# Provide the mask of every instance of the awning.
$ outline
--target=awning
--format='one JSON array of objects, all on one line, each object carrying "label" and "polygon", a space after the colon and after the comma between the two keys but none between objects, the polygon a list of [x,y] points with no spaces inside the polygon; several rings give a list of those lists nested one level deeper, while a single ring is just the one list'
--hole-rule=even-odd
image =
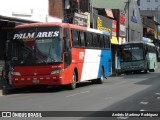
[{"label": "awning", "polygon": [[112,36],[111,43],[112,44],[117,44],[118,46],[119,43],[117,37]]},{"label": "awning", "polygon": [[105,10],[105,11],[108,17],[113,18],[114,18],[112,10],[106,9]]},{"label": "awning", "polygon": [[124,9],[126,5],[126,2],[129,0],[91,0],[91,3],[93,7],[100,8],[113,9],[117,9],[124,10]]}]

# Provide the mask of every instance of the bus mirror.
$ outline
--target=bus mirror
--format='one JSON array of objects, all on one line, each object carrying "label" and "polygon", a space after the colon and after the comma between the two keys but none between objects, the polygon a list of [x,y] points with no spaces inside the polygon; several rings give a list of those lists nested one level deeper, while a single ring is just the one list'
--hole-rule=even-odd
[{"label": "bus mirror", "polygon": [[69,51],[69,41],[68,37],[63,37],[64,43],[64,51],[67,52]]},{"label": "bus mirror", "polygon": [[66,40],[66,36],[64,36],[63,39]]}]

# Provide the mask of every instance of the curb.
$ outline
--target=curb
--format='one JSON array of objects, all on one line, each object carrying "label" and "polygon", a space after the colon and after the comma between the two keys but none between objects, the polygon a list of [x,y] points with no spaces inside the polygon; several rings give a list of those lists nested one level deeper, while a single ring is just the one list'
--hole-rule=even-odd
[{"label": "curb", "polygon": [[3,92],[4,91],[0,90],[0,96],[3,96]]},{"label": "curb", "polygon": [[114,77],[118,76],[118,74],[113,74],[109,77]]},{"label": "curb", "polygon": [[124,73],[114,73],[109,77],[116,77],[122,75]]}]

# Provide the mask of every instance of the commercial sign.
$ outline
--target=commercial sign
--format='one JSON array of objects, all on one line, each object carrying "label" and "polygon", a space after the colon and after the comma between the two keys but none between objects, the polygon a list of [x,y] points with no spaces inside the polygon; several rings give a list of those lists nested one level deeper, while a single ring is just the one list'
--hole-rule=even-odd
[{"label": "commercial sign", "polygon": [[133,15],[131,17],[131,21],[135,23],[138,23],[138,20],[135,13],[136,13],[136,9],[133,9],[133,13],[132,11]]},{"label": "commercial sign", "polygon": [[119,29],[119,33],[121,37],[125,37],[126,35],[126,15],[125,11],[122,11],[121,9],[120,13],[120,17],[119,15],[120,19],[119,17],[120,21],[120,23],[119,26],[120,24]]},{"label": "commercial sign", "polygon": [[100,30],[106,30],[110,35],[111,33],[111,29],[106,27],[103,27],[103,22],[99,16],[97,19],[97,29]]},{"label": "commercial sign", "polygon": [[75,13],[74,15],[74,19],[73,23],[76,25],[87,27],[87,19],[88,21],[87,17],[88,19],[87,15],[83,14]]},{"label": "commercial sign", "polygon": [[117,22],[118,21],[114,20],[112,22],[112,36],[117,36]]},{"label": "commercial sign", "polygon": [[131,16],[131,21],[135,23],[138,23],[138,19],[134,16]]}]

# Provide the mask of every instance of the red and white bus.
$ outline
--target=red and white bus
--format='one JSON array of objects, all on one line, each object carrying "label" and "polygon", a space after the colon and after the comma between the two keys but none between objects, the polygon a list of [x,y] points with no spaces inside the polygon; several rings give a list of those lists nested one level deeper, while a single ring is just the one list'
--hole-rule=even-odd
[{"label": "red and white bus", "polygon": [[97,82],[102,83],[105,77],[111,76],[111,50],[110,39],[109,35],[105,32],[89,28],[87,28],[70,24],[62,23],[35,23],[33,24],[19,25],[14,29],[13,39],[7,42],[8,49],[7,50],[7,54],[8,56],[6,62],[6,73],[5,78],[11,86],[19,86],[42,85],[68,85],[72,89],[76,89],[76,83],[79,82],[89,80],[97,80]]}]

